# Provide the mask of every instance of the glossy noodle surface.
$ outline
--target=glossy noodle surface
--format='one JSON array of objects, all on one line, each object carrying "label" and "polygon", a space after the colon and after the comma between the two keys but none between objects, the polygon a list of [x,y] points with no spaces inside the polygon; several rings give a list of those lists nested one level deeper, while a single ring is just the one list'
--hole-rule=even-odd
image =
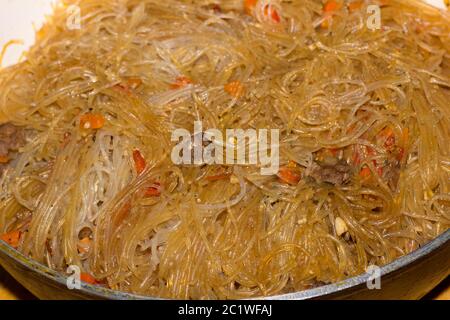
[{"label": "glossy noodle surface", "polygon": [[[450,15],[415,0],[376,1],[266,1],[82,0],[62,2],[37,35],[37,42],[19,64],[0,70],[0,238],[30,257],[64,274],[71,264],[80,267],[85,282],[149,296],[191,299],[228,299],[258,297],[292,292],[332,283],[364,272],[369,265],[383,265],[418,248],[450,228]],[[171,159],[173,130],[183,128],[193,132],[194,121],[202,121],[204,128],[279,129],[280,168],[278,174],[262,175],[259,165],[175,165]],[[381,27],[371,31],[367,7],[376,4],[381,11]],[[77,21],[73,5],[80,5],[81,20]]]}]

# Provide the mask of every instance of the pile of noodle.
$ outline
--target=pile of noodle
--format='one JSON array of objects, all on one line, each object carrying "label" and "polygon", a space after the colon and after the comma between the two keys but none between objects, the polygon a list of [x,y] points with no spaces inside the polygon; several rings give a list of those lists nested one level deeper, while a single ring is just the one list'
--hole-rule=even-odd
[{"label": "pile of noodle", "polygon": [[[74,264],[112,289],[153,296],[193,299],[245,298],[293,292],[340,280],[365,272],[368,265],[383,265],[422,246],[450,227],[450,15],[415,0],[393,0],[381,7],[381,30],[368,30],[366,6],[377,1],[365,1],[361,10],[351,11],[344,6],[324,28],[323,1],[259,1],[253,16],[245,13],[242,0],[161,1],[157,0],[66,0],[58,5],[21,63],[0,70],[0,121],[27,128],[28,140],[15,161],[2,175],[0,194],[0,233],[18,229],[23,231],[18,251],[63,273]],[[284,183],[275,175],[261,175],[259,166],[217,165],[175,165],[171,159],[173,129],[184,128],[192,132],[194,121],[201,120],[204,128],[280,129],[280,166],[286,166],[289,161],[297,163],[304,176],[295,186]],[[377,150],[376,161],[383,162],[388,153],[374,143],[374,136],[388,125],[397,133],[408,127],[409,133],[397,186],[393,189],[377,174],[365,182],[355,173],[347,185],[320,183],[306,177],[319,150],[330,148],[342,150],[357,145],[368,145]],[[89,112],[105,115],[105,127],[91,131],[79,126],[81,115]],[[68,29],[69,4],[81,7],[81,29]],[[138,176],[131,153],[138,149],[147,161],[146,170]],[[141,197],[143,188],[157,181],[162,185],[160,197]],[[246,88],[241,97],[230,95],[223,86],[237,80]],[[267,4],[277,9],[281,21],[275,24],[263,11]],[[128,79],[140,79],[143,83],[131,91],[117,89]],[[180,75],[191,78],[193,83],[174,90],[173,84]],[[79,251],[81,232],[93,241],[88,251]],[[347,225],[345,234],[336,233],[337,217]],[[204,179],[224,171],[235,179]],[[357,172],[364,165],[375,171],[371,159],[353,169]]]}]

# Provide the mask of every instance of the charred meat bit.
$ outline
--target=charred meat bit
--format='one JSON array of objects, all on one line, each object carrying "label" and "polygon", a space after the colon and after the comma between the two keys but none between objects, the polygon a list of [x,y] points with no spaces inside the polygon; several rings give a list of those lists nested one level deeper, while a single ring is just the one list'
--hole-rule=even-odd
[{"label": "charred meat bit", "polygon": [[25,135],[23,129],[15,126],[9,123],[5,123],[7,124],[0,125],[0,158],[4,160],[0,162],[0,175],[7,166],[9,161],[14,157],[14,153],[17,152],[20,147],[24,145],[25,141]]},{"label": "charred meat bit", "polygon": [[352,170],[350,165],[346,161],[342,160],[338,160],[335,165],[333,165],[326,163],[319,163],[315,162],[310,170],[309,176],[313,178],[318,183],[328,183],[332,184],[336,186],[344,185],[350,181],[351,177]]},{"label": "charred meat bit", "polygon": [[398,183],[400,176],[401,166],[399,161],[395,160],[389,160],[386,165],[383,169],[383,174],[382,178],[393,191],[397,190]]}]

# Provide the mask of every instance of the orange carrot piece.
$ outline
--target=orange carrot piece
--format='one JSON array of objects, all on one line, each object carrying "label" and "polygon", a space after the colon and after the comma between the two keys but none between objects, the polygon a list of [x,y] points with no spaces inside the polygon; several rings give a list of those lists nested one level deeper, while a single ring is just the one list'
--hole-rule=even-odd
[{"label": "orange carrot piece", "polygon": [[89,113],[82,115],[80,119],[80,128],[85,129],[99,129],[103,127],[106,121],[102,114],[98,114]]},{"label": "orange carrot piece", "polygon": [[[137,149],[133,151],[133,159],[135,163],[135,168],[138,175],[142,173],[145,169],[147,165],[145,159],[139,150],[138,151]],[[146,188],[144,192],[144,196],[159,196],[161,193],[159,188],[160,184],[160,183],[155,181],[154,186]],[[128,212],[131,207],[129,205]]]},{"label": "orange carrot piece", "polygon": [[391,151],[396,143],[395,134],[391,127],[385,127],[387,128],[383,129],[379,135],[380,137],[384,139],[384,146],[387,150]]},{"label": "orange carrot piece", "polygon": [[10,160],[8,156],[5,156],[1,155],[0,158],[0,164],[5,164],[9,162]]},{"label": "orange carrot piece", "polygon": [[290,168],[286,167],[281,167],[278,173],[278,176],[280,179],[282,181],[289,184],[294,185],[298,184],[301,178],[301,174]]},{"label": "orange carrot piece", "polygon": [[185,76],[178,76],[175,81],[171,86],[171,88],[175,90],[175,89],[179,89],[184,87],[188,85],[193,83],[191,79]]},{"label": "orange carrot piece", "polygon": [[155,183],[158,187],[149,187],[145,190],[144,195],[146,197],[156,197],[161,195],[161,191],[160,191],[159,187],[159,183]]},{"label": "orange carrot piece", "polygon": [[245,88],[243,84],[239,81],[234,81],[229,83],[224,86],[224,90],[232,96],[237,98],[242,96],[245,90]]},{"label": "orange carrot piece", "polygon": [[276,9],[271,7],[272,6],[266,5],[264,9],[264,13],[265,17],[270,17],[274,22],[278,23],[282,20],[281,19]]},{"label": "orange carrot piece", "polygon": [[354,1],[348,4],[349,11],[351,12],[359,10],[362,7],[363,3],[362,1],[356,0],[358,1]]},{"label": "orange carrot piece", "polygon": [[323,28],[328,28],[331,20],[332,18],[333,13],[341,8],[341,4],[333,0],[330,0],[326,2],[323,7],[323,13],[326,18],[322,23],[321,26]]},{"label": "orange carrot piece", "polygon": [[402,144],[405,145],[408,143],[409,137],[409,127],[408,129],[407,127],[402,130]]},{"label": "orange carrot piece", "polygon": [[146,166],[146,162],[144,158],[139,150],[134,150],[133,153],[133,157],[135,164],[135,168],[137,173],[140,174],[145,170]]},{"label": "orange carrot piece", "polygon": [[376,167],[377,171],[377,173],[381,178],[383,174],[383,170],[384,171],[382,166],[378,166]]},{"label": "orange carrot piece", "polygon": [[391,149],[395,144],[395,136],[392,130],[389,130],[388,134],[387,132],[386,135],[386,139],[384,145],[387,149]]},{"label": "orange carrot piece", "polygon": [[[275,23],[279,23],[281,20],[280,16],[276,9],[271,7],[270,5],[266,5],[264,8],[264,16],[266,17],[270,17]],[[258,1],[259,0],[244,0],[244,10],[247,15],[253,15],[253,11]]]},{"label": "orange carrot piece", "polygon": [[[377,161],[376,160],[372,160],[372,162],[377,171],[378,175],[381,176],[382,176],[383,172],[383,170],[382,166],[378,165]],[[367,146],[365,146],[365,149],[368,156],[373,156],[377,154],[375,150],[371,147]]]},{"label": "orange carrot piece", "polygon": [[352,156],[352,162],[356,165],[360,164],[361,162],[360,156],[358,152],[354,152]]},{"label": "orange carrot piece", "polygon": [[79,243],[77,247],[79,253],[88,253],[90,249],[91,241],[88,236],[79,241]]},{"label": "orange carrot piece", "polygon": [[386,136],[384,137],[388,137],[394,135],[394,133],[392,129],[393,128],[387,127],[383,129],[381,133],[381,135]]},{"label": "orange carrot piece", "polygon": [[323,8],[323,11],[326,13],[328,13],[339,10],[341,7],[341,5],[337,2],[334,0],[330,0],[326,2]]},{"label": "orange carrot piece", "polygon": [[80,276],[80,280],[86,283],[94,285],[96,285],[100,283],[91,275],[87,273],[81,273]]},{"label": "orange carrot piece", "polygon": [[338,148],[329,148],[327,149],[326,150],[326,151],[335,157],[338,154],[339,150]]},{"label": "orange carrot piece", "polygon": [[248,15],[252,15],[254,7],[256,6],[258,0],[244,0],[244,9],[246,14]]},{"label": "orange carrot piece", "polygon": [[398,152],[396,159],[399,161],[403,160],[403,159],[405,155],[405,149],[403,147],[399,147]]},{"label": "orange carrot piece", "polygon": [[368,146],[364,146],[367,154],[371,156],[375,155],[376,153],[375,149],[372,149],[374,148]]},{"label": "orange carrot piece", "polygon": [[0,240],[2,240],[8,244],[10,246],[16,249],[18,248],[20,240],[21,235],[21,231],[15,230],[17,231],[12,231],[4,234],[0,236]]},{"label": "orange carrot piece", "polygon": [[361,169],[360,174],[359,174],[361,178],[366,179],[370,177],[371,177],[372,173],[370,169],[371,168],[365,167]]}]

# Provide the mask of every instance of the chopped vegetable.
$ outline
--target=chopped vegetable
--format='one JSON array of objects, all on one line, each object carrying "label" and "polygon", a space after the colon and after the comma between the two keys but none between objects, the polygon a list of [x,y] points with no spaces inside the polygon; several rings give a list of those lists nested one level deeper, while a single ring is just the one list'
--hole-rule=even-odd
[{"label": "chopped vegetable", "polygon": [[9,156],[5,156],[1,155],[0,158],[0,164],[5,164],[9,162],[11,160],[7,157]]},{"label": "chopped vegetable", "polygon": [[361,9],[362,5],[363,5],[363,1],[357,0],[356,1],[352,1],[352,2],[348,4],[349,11],[351,12]]},{"label": "chopped vegetable", "polygon": [[397,157],[395,158],[399,161],[402,161],[405,155],[405,149],[403,147],[399,147],[398,150]]},{"label": "chopped vegetable", "polygon": [[404,128],[402,131],[402,144],[405,145],[408,143],[409,137],[409,128]]},{"label": "chopped vegetable", "polygon": [[[274,22],[279,23],[281,20],[280,16],[276,9],[274,8],[270,5],[266,5],[264,8],[264,16],[266,17],[270,17]],[[244,0],[244,9],[246,14],[249,15],[253,15],[254,8],[256,7],[258,0]]]},{"label": "chopped vegetable", "polygon": [[376,167],[377,171],[377,173],[381,178],[383,175],[383,167],[381,165],[377,165]]},{"label": "chopped vegetable", "polygon": [[395,136],[394,132],[390,127],[386,127],[380,134],[381,136],[384,140],[384,146],[387,150],[391,151],[395,144]]},{"label": "chopped vegetable", "polygon": [[176,78],[175,83],[174,82],[171,86],[172,89],[179,89],[184,87],[188,85],[193,83],[191,79],[185,76],[180,76]]},{"label": "chopped vegetable", "polygon": [[[135,163],[135,168],[138,175],[142,173],[145,169],[147,165],[145,159],[139,150],[138,151],[137,149],[133,151],[133,159]],[[160,189],[160,183],[155,181],[154,186],[153,186],[146,188],[144,192],[144,196],[148,197],[153,196],[158,196],[161,194]]]},{"label": "chopped vegetable", "polygon": [[149,187],[145,190],[144,195],[144,196],[149,197],[153,197],[162,195],[161,194],[160,187],[160,183],[156,182],[155,184],[154,182],[154,186]]},{"label": "chopped vegetable", "polygon": [[363,145],[357,145],[353,147],[352,162],[356,165],[357,165],[361,164],[362,160],[368,155],[369,156],[373,156],[376,154],[374,149],[370,147]]},{"label": "chopped vegetable", "polygon": [[239,81],[234,81],[229,83],[224,86],[224,90],[228,93],[234,97],[238,98],[238,97],[242,96],[245,90],[245,88],[243,84]]},{"label": "chopped vegetable", "polygon": [[[379,176],[381,177],[383,173],[383,168],[382,166],[378,164],[376,160],[372,160],[372,162],[376,169]],[[371,156],[375,156],[376,154],[376,153],[375,149],[371,148],[372,147],[365,146],[366,151],[367,155]]]},{"label": "chopped vegetable", "polygon": [[324,28],[328,28],[329,26],[329,24],[335,11],[339,10],[341,8],[341,4],[336,1],[332,0],[330,0],[326,2],[323,7],[323,14],[326,19],[323,21],[321,26]]},{"label": "chopped vegetable", "polygon": [[2,240],[12,247],[16,249],[18,248],[20,240],[21,235],[21,231],[15,230],[17,231],[12,231],[4,234],[0,236],[0,240]]},{"label": "chopped vegetable", "polygon": [[80,280],[86,283],[94,285],[96,285],[100,283],[91,275],[87,273],[81,273],[80,276]]},{"label": "chopped vegetable", "polygon": [[397,140],[394,132],[391,128],[387,127],[379,134],[379,138],[383,140],[382,142],[385,149],[390,152],[395,152],[397,155],[397,159],[400,160],[404,157],[405,150],[405,146],[407,145],[409,137],[409,128],[404,128],[401,135],[400,139]]},{"label": "chopped vegetable", "polygon": [[137,173],[140,174],[145,170],[146,166],[146,162],[144,158],[139,150],[134,150],[133,153],[133,157],[135,164],[135,168]]},{"label": "chopped vegetable", "polygon": [[366,166],[362,168],[359,175],[360,175],[361,178],[366,179],[370,177],[371,177],[372,173],[369,167]]},{"label": "chopped vegetable", "polygon": [[244,0],[244,7],[246,14],[251,15],[253,14],[253,10],[256,5],[258,0]]},{"label": "chopped vegetable", "polygon": [[279,169],[278,176],[280,180],[284,182],[292,185],[296,185],[301,179],[301,175],[299,171],[294,168],[290,168],[286,166]]},{"label": "chopped vegetable", "polygon": [[337,155],[339,151],[339,149],[335,148],[331,148],[327,149],[333,156],[337,156]]},{"label": "chopped vegetable", "polygon": [[269,5],[266,5],[264,9],[264,14],[267,18],[268,17],[270,16],[273,21],[277,23],[278,23],[282,20],[281,19],[276,9]]},{"label": "chopped vegetable", "polygon": [[336,217],[335,221],[335,225],[336,235],[339,236],[343,235],[344,233],[348,231],[348,229],[347,225],[343,219],[339,217]]},{"label": "chopped vegetable", "polygon": [[82,115],[80,119],[80,128],[85,129],[99,129],[103,127],[105,123],[105,118],[100,114],[87,113],[87,114]]},{"label": "chopped vegetable", "polygon": [[148,188],[147,188],[144,194],[147,197],[153,197],[160,196],[161,194],[160,190],[154,187],[150,187]]},{"label": "chopped vegetable", "polygon": [[330,0],[326,2],[323,8],[323,11],[326,13],[328,13],[336,11],[340,9],[341,5],[337,2],[334,0]]},{"label": "chopped vegetable", "polygon": [[90,249],[91,241],[89,237],[86,237],[81,240],[80,240],[78,245],[77,248],[79,253],[88,253]]},{"label": "chopped vegetable", "polygon": [[[364,159],[368,156],[375,156],[376,154],[376,150],[368,146],[355,146],[354,149],[352,156],[352,161],[354,165],[358,165],[361,164]],[[371,172],[369,168],[367,167],[363,167],[360,172],[360,176],[363,178],[367,178],[371,176]],[[372,162],[377,171],[378,175],[381,176],[383,175],[383,168],[382,166],[378,164],[376,160],[372,160]]]}]

